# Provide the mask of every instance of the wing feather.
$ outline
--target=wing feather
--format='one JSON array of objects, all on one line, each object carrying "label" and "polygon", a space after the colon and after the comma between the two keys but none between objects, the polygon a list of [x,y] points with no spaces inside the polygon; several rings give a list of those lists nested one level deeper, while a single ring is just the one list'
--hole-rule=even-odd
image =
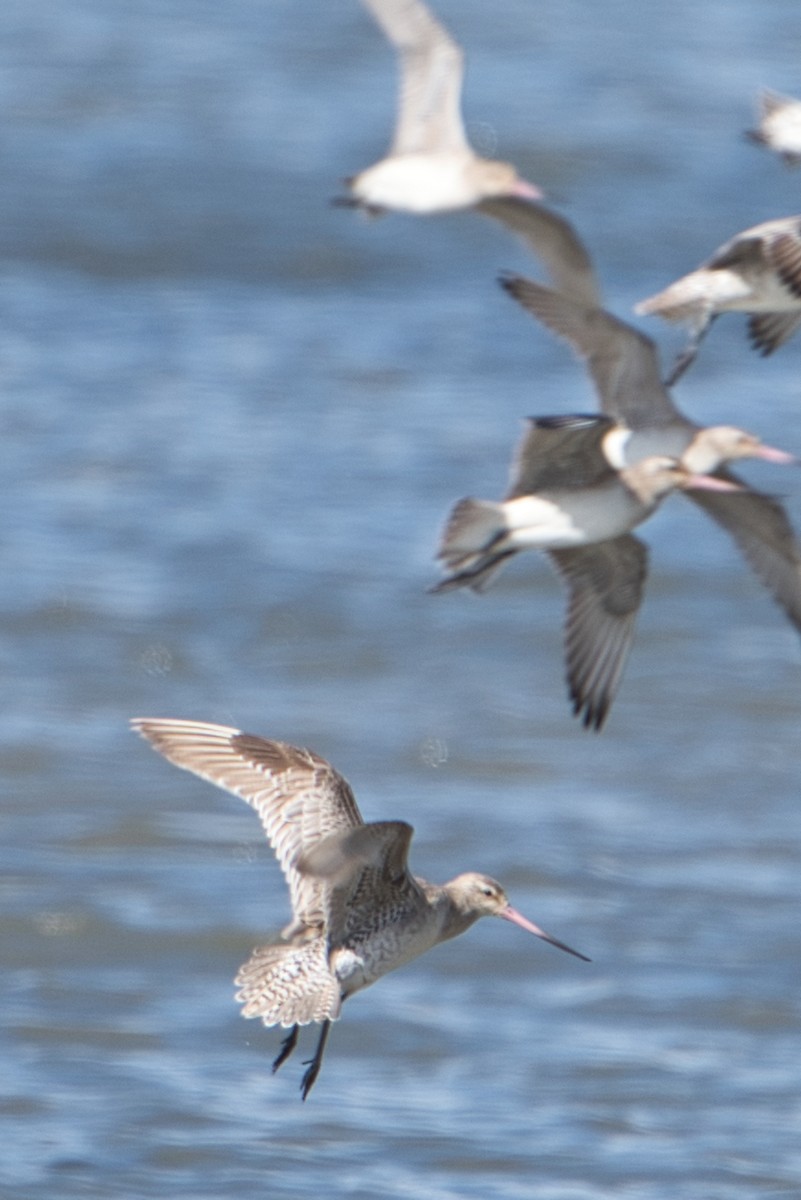
[{"label": "wing feather", "polygon": [[398,155],[434,151],[462,152],[469,149],[461,114],[461,93],[463,78],[463,54],[460,47],[420,0],[362,0],[400,56],[401,77],[397,122],[390,153]]},{"label": "wing feather", "polygon": [[551,489],[582,489],[597,486],[614,478],[616,473],[604,455],[602,444],[604,437],[614,426],[614,421],[605,416],[594,414],[540,418],[528,418],[526,431],[518,446],[511,470],[507,500]]},{"label": "wing feather", "polygon": [[479,211],[497,221],[520,236],[544,266],[555,289],[578,303],[592,307],[600,307],[602,302],[599,286],[590,255],[572,225],[564,218],[543,204],[519,197],[508,196],[483,200],[477,206]]},{"label": "wing feather", "polygon": [[576,355],[586,361],[603,413],[634,430],[670,424],[683,420],[662,381],[656,347],[651,339],[602,308],[576,303],[574,299],[519,276],[508,276],[501,279],[502,285],[519,303],[557,336],[568,342]]},{"label": "wing feather", "polygon": [[349,784],[327,761],[311,751],[278,741],[268,740],[230,727],[195,721],[161,719],[135,719],[131,726],[174,764],[244,799],[257,813],[289,886],[294,919],[285,936],[325,926],[327,884],[298,868],[301,857],[330,835],[358,828],[364,823]]},{"label": "wing feather", "polygon": [[566,673],[575,715],[581,717],[586,727],[601,729],[617,691],[632,643],[637,614],[642,597],[647,571],[647,548],[637,537],[627,535],[582,547],[551,551],[550,555],[568,587],[569,595],[565,634]]},{"label": "wing feather", "polygon": [[[757,576],[783,610],[795,628],[801,631],[801,547],[785,510],[779,501],[763,493],[747,490],[735,493],[724,493],[689,489],[685,494],[731,535],[740,550]],[[726,470],[720,470],[714,474],[733,482],[739,482],[734,474]]]}]

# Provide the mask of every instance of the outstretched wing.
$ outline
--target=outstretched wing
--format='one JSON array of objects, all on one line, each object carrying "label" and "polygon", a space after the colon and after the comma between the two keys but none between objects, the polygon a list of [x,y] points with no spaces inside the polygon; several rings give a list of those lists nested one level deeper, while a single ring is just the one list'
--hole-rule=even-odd
[{"label": "outstretched wing", "polygon": [[603,724],[616,694],[631,646],[637,614],[643,593],[647,571],[647,548],[637,537],[627,534],[617,538],[581,547],[551,551],[551,556],[570,590],[565,631],[566,672],[574,714],[581,717],[585,726],[599,730]]},{"label": "outstretched wing", "polygon": [[586,362],[604,413],[634,430],[674,423],[683,419],[662,382],[656,347],[652,340],[603,309],[577,303],[571,298],[519,276],[508,276],[501,279],[502,286],[527,310],[555,334],[568,342],[576,354]]},{"label": "outstretched wing", "polygon": [[284,936],[293,936],[311,928],[323,928],[327,905],[326,882],[299,869],[300,860],[329,836],[358,828],[364,824],[348,782],[324,759],[308,750],[278,741],[269,740],[228,727],[203,722],[163,719],[135,719],[131,725],[172,763],[242,798],[256,810],[288,884],[294,917]]},{"label": "outstretched wing", "polygon": [[468,149],[460,108],[463,73],[463,57],[461,49],[420,0],[362,0],[400,55],[401,79],[397,122],[390,154],[424,153],[430,151],[463,151]]},{"label": "outstretched wing", "polygon": [[519,197],[506,196],[483,200],[476,206],[479,211],[499,222],[522,238],[544,266],[555,289],[578,303],[593,307],[600,307],[602,302],[598,283],[590,256],[574,228],[567,220],[543,204]]},{"label": "outstretched wing", "polygon": [[[734,493],[728,493],[691,489],[683,493],[730,534],[757,576],[782,608],[795,628],[801,631],[801,548],[784,507],[773,497],[747,489]],[[734,474],[722,468],[714,474],[731,482],[740,482]]]}]

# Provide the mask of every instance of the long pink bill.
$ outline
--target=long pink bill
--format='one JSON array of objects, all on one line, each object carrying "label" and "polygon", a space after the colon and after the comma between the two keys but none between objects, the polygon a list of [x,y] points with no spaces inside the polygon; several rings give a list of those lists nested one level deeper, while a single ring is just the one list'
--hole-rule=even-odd
[{"label": "long pink bill", "polygon": [[709,475],[702,475],[688,474],[680,485],[683,490],[696,489],[723,492],[743,492],[749,490],[743,486],[728,480]]},{"label": "long pink bill", "polygon": [[784,451],[770,446],[760,445],[754,452],[754,456],[766,461],[777,464],[786,465],[801,465],[801,460],[796,456]]},{"label": "long pink bill", "polygon": [[513,186],[513,195],[519,198],[531,201],[540,201],[544,199],[544,194],[540,188],[526,180],[518,179]]},{"label": "long pink bill", "polygon": [[511,906],[507,906],[499,915],[554,946],[586,962],[591,962],[589,958],[548,934],[538,926],[530,921]]}]

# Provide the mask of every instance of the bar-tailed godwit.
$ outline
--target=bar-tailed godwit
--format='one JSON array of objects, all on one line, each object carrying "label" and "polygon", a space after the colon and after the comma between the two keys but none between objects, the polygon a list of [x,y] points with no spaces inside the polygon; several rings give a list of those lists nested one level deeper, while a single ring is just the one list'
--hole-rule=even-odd
[{"label": "bar-tailed godwit", "polygon": [[349,202],[375,213],[390,210],[427,214],[468,208],[489,197],[510,196],[540,199],[540,189],[520,178],[512,164],[479,158],[466,137],[461,110],[463,55],[460,47],[420,0],[362,0],[398,52],[401,74],[399,101],[395,131],[390,150],[383,159],[348,180]]},{"label": "bar-tailed godwit", "polygon": [[[733,426],[702,427],[682,415],[661,379],[655,344],[636,329],[602,309],[577,305],[565,296],[520,277],[507,277],[501,281],[506,290],[555,334],[568,342],[578,356],[585,360],[603,412],[626,428],[618,437],[608,437],[603,444],[612,464],[619,467],[632,464],[649,454],[673,455],[692,471],[740,483],[724,465],[738,459],[755,458],[779,464],[798,464],[797,457],[763,443],[755,435]],[[783,505],[772,496],[748,489],[735,495],[692,488],[684,493],[732,537],[746,560],[795,627],[801,631],[801,547]]]},{"label": "bar-tailed godwit", "polygon": [[801,216],[796,215],[766,222],[741,232],[717,249],[707,261],[660,292],[637,304],[634,311],[640,315],[657,315],[668,321],[688,324],[691,336],[688,345],[678,358],[666,382],[670,385],[676,382],[696,357],[701,341],[713,320],[722,312],[737,311],[749,314],[748,331],[752,345],[764,355],[770,354],[790,338],[801,324]]},{"label": "bar-tailed godwit", "polygon": [[463,933],[481,916],[499,916],[578,958],[590,961],[537,926],[512,908],[501,885],[486,875],[469,872],[439,886],[413,875],[406,864],[413,828],[402,820],[364,823],[348,782],[323,758],[307,749],[245,733],[237,729],[198,721],[144,718],[132,720],[132,727],[169,761],[238,796],[255,808],[291,892],[292,920],[283,931],[284,942],[258,948],[236,976],[243,1015],[291,1029],[272,1067],[275,1072],[295,1048],[299,1026],[315,1022],[322,1026],[316,1050],[301,1083],[304,1101],[318,1076],[331,1023],[340,1016],[343,1000],[443,941]]},{"label": "bar-tailed godwit", "polygon": [[655,454],[630,467],[616,469],[611,465],[609,443],[616,444],[627,432],[606,415],[530,419],[514,463],[510,488],[501,502],[465,498],[456,503],[445,525],[437,555],[450,573],[431,590],[437,592],[465,586],[482,592],[509,558],[526,548],[546,551],[568,585],[569,595],[565,637],[567,679],[574,712],[587,728],[601,729],[616,693],[631,645],[647,572],[647,546],[629,532],[653,513],[661,500],[676,489],[698,488],[713,491],[739,491],[739,485],[691,472],[674,458]]}]

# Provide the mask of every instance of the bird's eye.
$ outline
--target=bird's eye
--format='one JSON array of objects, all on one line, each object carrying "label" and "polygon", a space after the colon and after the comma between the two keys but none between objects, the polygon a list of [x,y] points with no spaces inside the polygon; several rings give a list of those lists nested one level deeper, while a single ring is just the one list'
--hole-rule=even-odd
[{"label": "bird's eye", "polygon": [[484,886],[481,890],[483,895],[490,897],[494,896],[494,889],[488,886]]}]

